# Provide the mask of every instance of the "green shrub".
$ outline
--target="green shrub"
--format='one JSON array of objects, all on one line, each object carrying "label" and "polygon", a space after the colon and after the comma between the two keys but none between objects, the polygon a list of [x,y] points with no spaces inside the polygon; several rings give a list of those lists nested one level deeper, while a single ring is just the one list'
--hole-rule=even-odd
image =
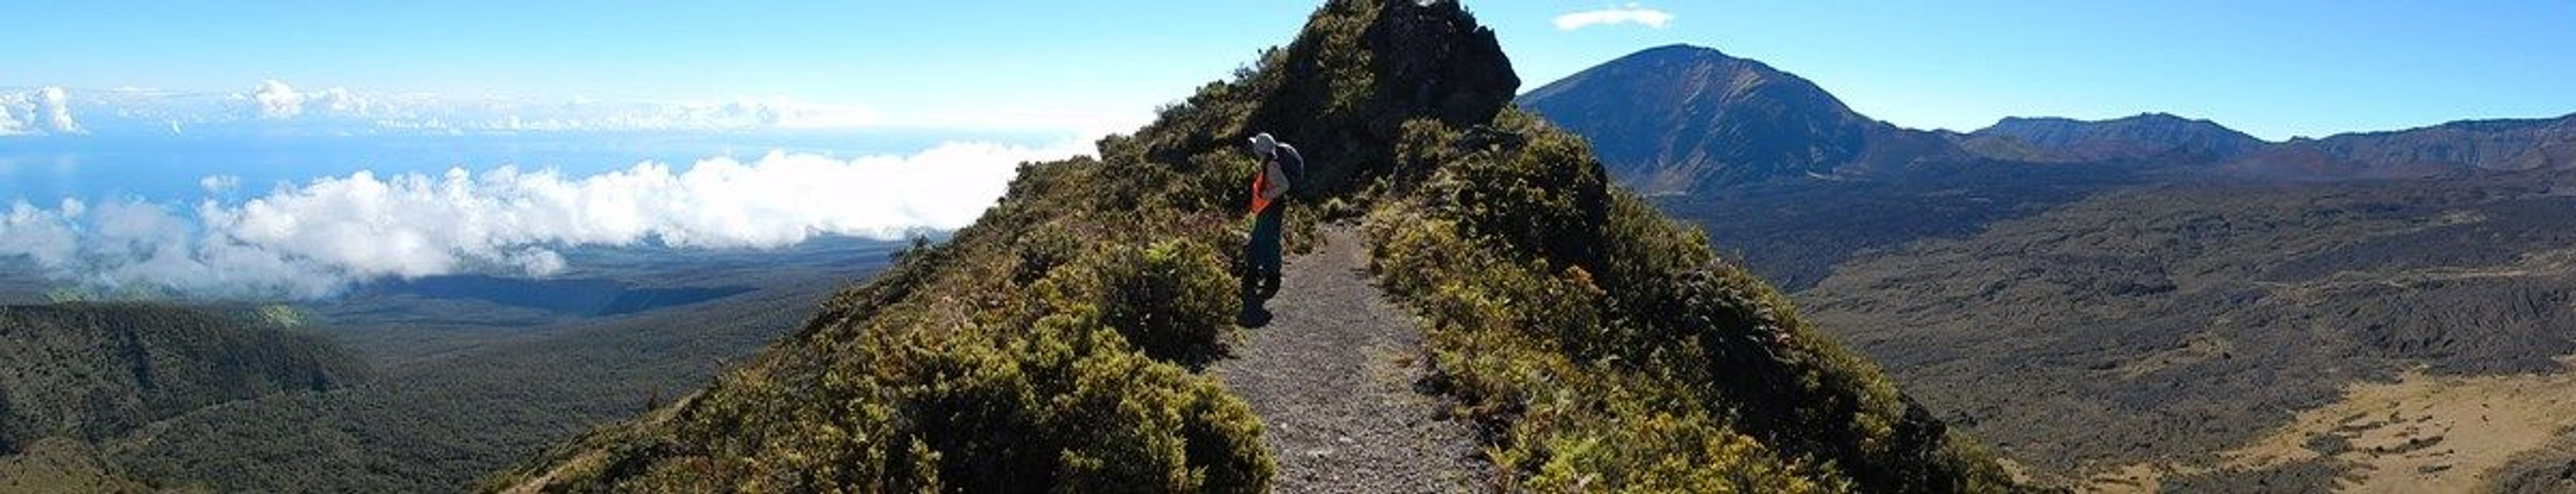
[{"label": "green shrub", "polygon": [[1118,490],[1256,492],[1264,488],[1273,467],[1258,440],[1260,426],[1247,407],[1227,396],[1216,385],[1137,354],[1087,306],[1038,320],[1031,334],[1000,337],[923,356],[932,386],[908,386],[906,400],[917,405],[904,415],[918,421],[927,449],[938,454],[941,483],[971,491],[1017,490],[1045,486],[1076,491]]},{"label": "green shrub", "polygon": [[1382,210],[1370,223],[1376,272],[1395,290],[1414,299],[1432,324],[1425,336],[1449,391],[1468,405],[1467,415],[1506,433],[1491,457],[1517,474],[1520,486],[1537,491],[1585,491],[1605,488],[1697,492],[1799,492],[1835,489],[1841,482],[1826,469],[1781,456],[1753,438],[1728,428],[1701,407],[1689,389],[1650,373],[1626,370],[1613,359],[1589,360],[1578,357],[1587,352],[1567,345],[1594,345],[1606,323],[1598,315],[1602,295],[1578,267],[1553,276],[1535,270],[1536,264],[1510,261],[1462,236],[1454,223],[1436,219],[1408,219]]},{"label": "green shrub", "polygon": [[1186,239],[1168,239],[1143,249],[1121,246],[1106,252],[1098,265],[1060,271],[1048,280],[1056,286],[1041,290],[1072,290],[1077,293],[1056,295],[1066,298],[1095,300],[1102,312],[1101,321],[1125,337],[1127,341],[1155,358],[1196,366],[1221,356],[1224,338],[1240,306],[1236,296],[1237,281],[1213,249],[1202,243]]},{"label": "green shrub", "polygon": [[1448,162],[1433,173],[1426,191],[1440,214],[1458,219],[1472,234],[1502,239],[1501,247],[1583,267],[1594,264],[1609,196],[1603,170],[1582,139],[1532,122],[1524,130],[1525,146],[1505,153],[1499,150],[1476,151]]},{"label": "green shrub", "polygon": [[1013,271],[1012,278],[1014,285],[1028,286],[1043,278],[1058,268],[1071,262],[1087,248],[1078,235],[1062,224],[1050,223],[1036,227],[1029,235],[1017,239],[1018,262]]}]

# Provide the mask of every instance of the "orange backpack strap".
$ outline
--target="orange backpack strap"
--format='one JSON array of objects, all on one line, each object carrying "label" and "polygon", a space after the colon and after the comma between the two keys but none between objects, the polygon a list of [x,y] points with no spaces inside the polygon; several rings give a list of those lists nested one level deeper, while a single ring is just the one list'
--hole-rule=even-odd
[{"label": "orange backpack strap", "polygon": [[1257,173],[1252,185],[1252,192],[1251,213],[1256,214],[1263,212],[1271,202],[1266,193],[1270,186],[1267,180],[1267,173]]}]

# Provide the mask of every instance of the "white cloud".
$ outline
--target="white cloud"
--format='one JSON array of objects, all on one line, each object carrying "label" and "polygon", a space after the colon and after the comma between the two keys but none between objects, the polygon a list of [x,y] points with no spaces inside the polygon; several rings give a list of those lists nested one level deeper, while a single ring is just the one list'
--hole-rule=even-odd
[{"label": "white cloud", "polygon": [[69,266],[74,260],[76,249],[75,237],[69,226],[72,220],[76,220],[86,209],[80,201],[67,199],[54,209],[42,209],[23,201],[15,203],[4,217],[0,217],[0,256],[25,256],[42,268],[52,270]]},{"label": "white cloud", "polygon": [[[0,225],[0,256],[24,256],[61,276],[110,287],[147,286],[213,297],[325,296],[358,280],[474,272],[544,276],[567,268],[558,248],[657,243],[680,248],[776,248],[829,234],[893,239],[920,229],[952,229],[971,223],[1003,193],[1019,162],[1061,158],[1087,151],[1087,144],[1069,142],[1037,148],[979,143],[947,143],[910,156],[835,157],[774,152],[749,162],[723,157],[701,160],[683,170],[650,161],[625,169],[581,178],[505,167],[479,174],[457,168],[438,175],[405,174],[382,177],[366,172],[320,179],[238,203],[207,201],[192,209],[129,201],[88,208],[72,200],[52,210],[18,203]],[[211,190],[238,186],[238,178],[210,177],[201,183]]]},{"label": "white cloud", "polygon": [[85,132],[82,128],[72,117],[69,110],[69,99],[64,88],[48,86],[37,90],[34,95],[34,110],[37,114],[42,125],[49,132],[60,134],[80,134]]},{"label": "white cloud", "polygon": [[210,175],[200,179],[199,183],[204,190],[211,193],[223,193],[238,189],[241,180],[239,176],[227,175]]},{"label": "white cloud", "polygon": [[0,99],[0,136],[11,136],[30,135],[36,133],[32,127],[19,121],[15,116],[21,112],[15,111],[11,102],[5,99]]},{"label": "white cloud", "polygon": [[70,115],[68,94],[63,88],[47,86],[24,92],[0,94],[0,136],[59,134],[83,134],[86,130]]},{"label": "white cloud", "polygon": [[333,113],[342,114],[359,114],[366,113],[373,105],[372,101],[358,96],[346,89],[334,87],[323,91],[317,94],[306,95],[306,99],[312,100],[323,104],[324,108]]},{"label": "white cloud", "polygon": [[283,82],[271,79],[262,81],[248,98],[258,105],[259,117],[267,119],[284,119],[293,118],[302,113],[306,96]]},{"label": "white cloud", "polygon": [[1553,20],[1554,26],[1560,30],[1570,31],[1592,26],[1631,23],[1659,29],[1664,27],[1676,17],[1672,14],[1658,9],[1643,7],[1637,4],[1632,3],[1624,6],[1587,11],[1573,12],[1557,16]]}]

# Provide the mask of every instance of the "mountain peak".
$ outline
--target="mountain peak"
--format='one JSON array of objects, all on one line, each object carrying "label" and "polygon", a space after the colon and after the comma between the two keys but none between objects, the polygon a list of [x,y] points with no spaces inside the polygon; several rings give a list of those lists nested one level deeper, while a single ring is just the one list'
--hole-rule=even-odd
[{"label": "mountain peak", "polygon": [[1677,57],[1712,58],[1738,60],[1716,48],[1685,43],[1676,43],[1646,49],[1628,55],[1622,58],[1635,57]]},{"label": "mountain peak", "polygon": [[1786,178],[1835,175],[1893,166],[1881,159],[1913,153],[1879,152],[1899,147],[1941,154],[1948,144],[1863,117],[1813,82],[1757,61],[1731,57],[1713,48],[1679,44],[1643,50],[1578,73],[1525,94],[1517,103],[1581,135],[1667,136],[1671,138],[1595,139],[1595,148],[1617,178],[1645,192],[1683,192],[1699,188]]}]

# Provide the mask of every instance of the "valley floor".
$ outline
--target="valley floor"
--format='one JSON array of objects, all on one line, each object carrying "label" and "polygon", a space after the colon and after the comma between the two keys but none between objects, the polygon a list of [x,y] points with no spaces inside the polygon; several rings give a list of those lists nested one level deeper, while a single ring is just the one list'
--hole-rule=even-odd
[{"label": "valley floor", "polygon": [[[2197,460],[2136,464],[2086,479],[2081,485],[2086,490],[2106,492],[2193,490],[2192,484],[2164,485],[2174,475],[2222,478],[2248,475],[2277,478],[2227,479],[2237,482],[2202,486],[2243,485],[2247,479],[2258,485],[2292,485],[2324,480],[2341,492],[2431,492],[2459,490],[2475,486],[2510,492],[2566,489],[2565,479],[2524,479],[2524,471],[2547,466],[2556,475],[2558,464],[2515,466],[2544,459],[2556,433],[2576,427],[2576,373],[2560,372],[2485,376],[2440,376],[2410,370],[2394,381],[2350,385],[2339,402],[2299,413],[2293,422],[2250,444]],[[2298,479],[2301,474],[2329,477],[2325,479]],[[2576,358],[2561,358],[2562,363],[2576,364]]]},{"label": "valley floor", "polygon": [[1970,237],[1921,241],[1856,257],[1801,295],[1801,308],[1888,368],[1928,408],[1988,440],[2042,483],[2106,492],[2571,492],[2576,486],[2576,346],[2576,240],[2576,198],[2561,194],[2576,175],[2553,173],[2321,184],[2166,184],[2114,190],[2026,217],[1996,222]]}]

